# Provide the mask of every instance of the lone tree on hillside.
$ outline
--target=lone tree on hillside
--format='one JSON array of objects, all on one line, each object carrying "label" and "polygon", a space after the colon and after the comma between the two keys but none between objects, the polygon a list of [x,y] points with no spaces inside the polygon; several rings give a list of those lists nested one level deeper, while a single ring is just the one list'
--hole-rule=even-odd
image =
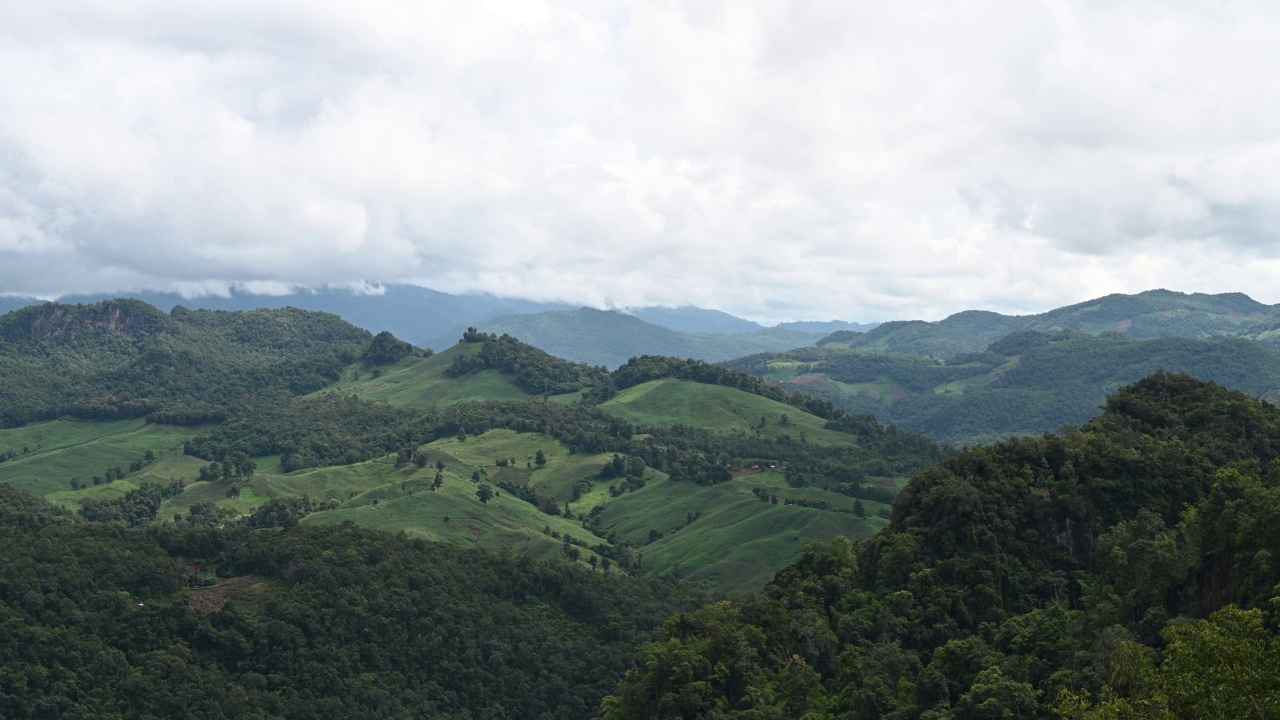
[{"label": "lone tree on hillside", "polygon": [[542,450],[537,450],[535,457],[535,464],[540,468],[545,466],[547,462],[546,456],[544,454]]},{"label": "lone tree on hillside", "polygon": [[482,483],[476,492],[477,497],[484,507],[484,512],[487,517],[487,504],[494,496],[492,488],[486,483]]}]

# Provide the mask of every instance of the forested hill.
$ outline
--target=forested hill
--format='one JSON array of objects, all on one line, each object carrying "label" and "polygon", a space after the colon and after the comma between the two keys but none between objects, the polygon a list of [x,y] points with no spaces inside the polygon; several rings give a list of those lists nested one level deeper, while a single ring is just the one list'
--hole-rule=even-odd
[{"label": "forested hill", "polygon": [[1113,332],[1095,336],[1073,331],[1053,332],[1017,331],[991,344],[984,352],[959,355],[944,363],[924,357],[830,347],[753,356],[725,363],[728,367],[757,375],[832,401],[847,411],[873,413],[879,420],[956,445],[989,443],[1017,435],[1034,434],[1084,422],[1097,414],[1109,393],[1160,369],[1186,373],[1264,398],[1280,399],[1280,352],[1247,340],[1235,338],[1196,339],[1171,337],[1142,341]]},{"label": "forested hill", "polygon": [[1073,330],[1094,335],[1109,331],[1120,332],[1136,339],[1171,337],[1201,338],[1215,336],[1235,336],[1270,344],[1280,342],[1275,326],[1280,308],[1260,303],[1240,293],[1217,294],[1187,294],[1165,290],[1153,290],[1133,295],[1115,294],[1033,315],[1009,316],[991,312],[965,311],[936,322],[898,321],[885,323],[863,334],[840,332],[817,341],[819,346],[834,345],[878,351],[928,356],[946,360],[961,354],[981,351],[1001,337],[1020,330],[1051,332]]},{"label": "forested hill", "polygon": [[90,305],[44,304],[23,308],[0,317],[0,426],[6,427],[63,415],[97,419],[138,417],[175,404],[223,407],[247,397],[272,392],[305,393],[335,382],[341,369],[357,359],[374,337],[333,315],[289,308],[234,313],[176,308],[169,315],[138,300],[119,299]]},{"label": "forested hill", "polygon": [[411,718],[426,717],[557,720],[589,717],[631,664],[637,644],[651,637],[665,615],[694,607],[707,596],[695,586],[592,572],[584,566],[519,559],[344,525],[322,528],[300,526],[287,531],[164,526],[145,530],[86,522],[0,483],[0,623],[5,660],[0,666],[0,718]]},{"label": "forested hill", "polygon": [[1104,414],[1075,431],[972,449],[914,477],[895,503],[890,527],[867,542],[838,541],[811,549],[758,595],[676,616],[665,625],[666,642],[654,645],[603,708],[603,718],[699,717],[912,718],[1271,718],[1280,689],[1280,645],[1268,601],[1280,592],[1280,565],[1271,560],[1280,540],[1280,411],[1275,406],[1185,376],[1158,374],[1112,395]]}]

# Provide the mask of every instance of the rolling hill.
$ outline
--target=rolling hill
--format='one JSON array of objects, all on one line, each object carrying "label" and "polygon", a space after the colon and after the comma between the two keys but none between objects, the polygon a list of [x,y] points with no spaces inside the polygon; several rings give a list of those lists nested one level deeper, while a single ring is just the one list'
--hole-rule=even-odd
[{"label": "rolling hill", "polygon": [[1157,370],[1187,373],[1271,400],[1280,399],[1280,353],[1241,338],[1197,339],[1170,337],[1139,341],[1114,332],[1096,336],[1078,332],[1017,331],[990,345],[984,352],[959,355],[944,363],[917,356],[828,347],[744,358],[725,365],[829,399],[852,412],[868,412],[910,431],[928,434],[942,442],[965,445],[996,441],[1016,435],[1033,435],[1084,422],[1096,415],[1108,394]]},{"label": "rolling hill", "polygon": [[[30,491],[94,520],[146,524],[340,524],[346,522],[448,542],[629,572],[677,575],[711,581],[727,593],[757,588],[810,541],[871,533],[885,522],[891,497],[910,474],[946,455],[935,443],[850,416],[831,405],[698,361],[644,356],[614,371],[558,358],[506,335],[467,330],[460,341],[439,353],[421,352],[386,333],[373,337],[333,316],[294,309],[235,312],[176,309],[168,314],[134,300],[86,306],[37,305],[0,319],[16,378],[51,378],[50,368],[66,368],[75,382],[59,387],[60,396],[31,400],[34,422],[0,431],[0,481]],[[62,411],[101,394],[116,404],[100,418]],[[328,358],[300,383],[296,371]]]}]

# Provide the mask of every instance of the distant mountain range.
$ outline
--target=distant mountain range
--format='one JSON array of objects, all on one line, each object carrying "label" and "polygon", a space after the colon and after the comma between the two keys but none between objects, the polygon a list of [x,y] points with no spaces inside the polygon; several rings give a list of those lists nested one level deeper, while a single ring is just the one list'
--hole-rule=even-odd
[{"label": "distant mountain range", "polygon": [[[173,307],[234,311],[291,307],[336,314],[354,325],[376,333],[384,330],[421,347],[444,349],[456,343],[467,327],[474,326],[486,331],[508,332],[541,348],[577,361],[616,366],[637,354],[672,354],[711,361],[808,345],[832,332],[862,332],[876,326],[835,320],[823,322],[807,321],[784,323],[772,328],[716,310],[686,306],[677,308],[649,307],[606,312],[564,304],[502,298],[486,294],[455,295],[410,285],[386,285],[376,294],[364,294],[342,289],[306,290],[279,296],[234,292],[227,297],[211,296],[187,298],[175,293],[128,293],[116,295],[67,295],[58,301],[64,304],[92,304],[119,297],[135,298],[169,312]],[[0,297],[0,314],[42,302],[34,298]]]},{"label": "distant mountain range", "polygon": [[1020,330],[1056,331],[1073,330],[1095,335],[1114,331],[1135,339],[1170,337],[1202,338],[1215,336],[1240,337],[1268,344],[1280,344],[1280,306],[1260,303],[1241,293],[1215,294],[1188,294],[1160,289],[1132,295],[1115,294],[1035,315],[1010,316],[984,311],[965,311],[936,322],[912,321],[886,322],[865,333],[836,332],[819,341],[818,345],[927,356],[944,360],[966,353],[983,351],[993,342]]},{"label": "distant mountain range", "polygon": [[1275,402],[1280,396],[1280,352],[1248,340],[1231,337],[1199,338],[1170,337],[1140,340],[1117,333],[1095,335],[1069,330],[1052,333],[1027,330],[1006,335],[983,352],[955,356],[945,363],[925,357],[835,347],[798,349],[784,353],[756,355],[724,363],[731,368],[782,383],[787,387],[827,398],[850,412],[871,412],[881,421],[949,443],[967,445],[999,441],[1015,435],[1033,435],[1084,422],[1096,415],[1110,392],[1159,370],[1185,373]]},{"label": "distant mountain range", "polygon": [[[645,355],[662,355],[716,362],[763,352],[779,352],[799,347],[810,346],[823,337],[822,333],[796,331],[785,327],[766,328],[750,323],[754,330],[739,332],[694,332],[675,330],[623,312],[581,308],[574,310],[512,315],[492,319],[483,324],[482,330],[500,335],[509,334],[554,355],[577,362],[614,367],[624,364],[628,359]],[[428,341],[431,347],[447,347],[457,341],[459,332]],[[684,317],[690,317],[692,308],[681,309]],[[721,327],[730,327],[732,323],[722,322]]]}]

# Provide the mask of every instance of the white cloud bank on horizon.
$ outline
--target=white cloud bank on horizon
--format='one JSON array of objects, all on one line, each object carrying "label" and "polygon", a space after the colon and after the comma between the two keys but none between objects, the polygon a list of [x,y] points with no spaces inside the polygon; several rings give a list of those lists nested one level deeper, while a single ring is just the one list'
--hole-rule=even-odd
[{"label": "white cloud bank on horizon", "polygon": [[1152,287],[1208,292],[1242,291],[1266,302],[1280,302],[1280,92],[1274,88],[1280,4],[1121,2],[834,3],[599,2],[193,2],[52,0],[0,7],[0,292],[44,295],[135,290],[219,291],[230,283],[277,292],[294,285],[412,282],[451,292],[475,291],[604,306],[699,305],[761,320],[935,318],[970,307],[1022,313]]}]

